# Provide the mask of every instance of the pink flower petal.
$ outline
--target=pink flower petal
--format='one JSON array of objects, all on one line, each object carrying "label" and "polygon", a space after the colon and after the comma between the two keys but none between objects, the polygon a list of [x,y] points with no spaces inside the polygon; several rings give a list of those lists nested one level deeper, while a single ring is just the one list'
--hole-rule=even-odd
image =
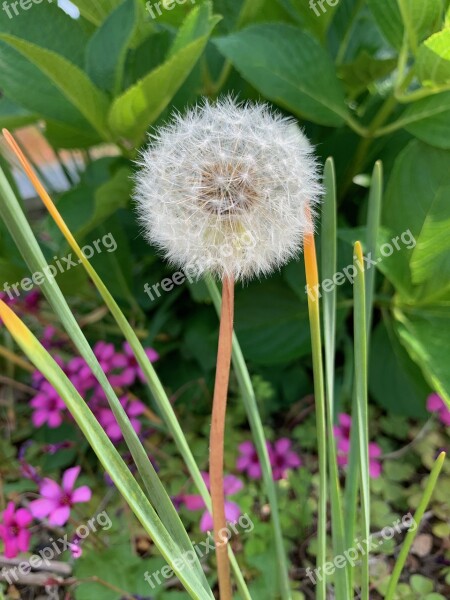
[{"label": "pink flower petal", "polygon": [[16,511],[15,515],[15,519],[17,523],[20,527],[26,527],[32,522],[33,518],[31,514],[27,509],[21,508]]},{"label": "pink flower petal", "polygon": [[443,400],[438,394],[434,393],[429,395],[426,402],[427,410],[430,412],[434,412],[439,411],[444,405],[445,407]]},{"label": "pink flower petal", "polygon": [[28,530],[22,529],[18,532],[18,533],[16,537],[17,547],[20,552],[27,552],[29,549],[31,534]]},{"label": "pink flower petal", "polygon": [[4,544],[5,548],[4,551],[6,559],[7,558],[15,558],[18,554],[19,552],[17,544],[17,540],[18,539],[9,537],[4,540]]},{"label": "pink flower petal", "polygon": [[236,503],[228,501],[226,501],[225,504],[225,513],[226,521],[229,522],[233,523],[237,522],[241,514],[241,512],[240,508]]},{"label": "pink flower petal", "polygon": [[368,446],[369,458],[376,458],[382,455],[382,451],[380,447],[377,443],[373,442],[369,443]]},{"label": "pink flower petal", "polygon": [[255,452],[255,448],[252,442],[250,441],[244,441],[243,443],[239,444],[238,449],[241,454],[246,455],[251,455]]},{"label": "pink flower petal", "polygon": [[274,448],[277,454],[283,454],[290,450],[291,445],[291,441],[287,438],[281,438],[274,443]]},{"label": "pink flower petal", "polygon": [[253,463],[248,467],[247,472],[248,476],[252,479],[260,479],[262,476],[262,472],[261,467],[259,463]]},{"label": "pink flower petal", "polygon": [[38,519],[42,519],[48,516],[59,504],[54,500],[42,498],[31,502],[28,507],[31,513],[34,517]]},{"label": "pink flower petal", "polygon": [[205,511],[202,516],[200,522],[200,530],[203,532],[213,531],[214,526],[213,525],[213,519],[211,514],[207,511]]},{"label": "pink flower petal", "polygon": [[73,490],[75,482],[80,472],[81,468],[80,466],[76,466],[66,470],[63,476],[62,481],[62,487],[66,492],[70,492]]},{"label": "pink flower petal", "polygon": [[381,466],[379,462],[375,461],[369,461],[369,472],[371,477],[374,478],[378,478],[381,474]]},{"label": "pink flower petal", "polygon": [[3,521],[5,525],[9,525],[13,523],[15,511],[15,506],[14,504],[11,500],[7,505],[6,509],[3,512]]},{"label": "pink flower petal", "polygon": [[450,410],[449,410],[445,407],[440,411],[439,416],[441,421],[445,426],[450,427]]},{"label": "pink flower petal", "polygon": [[149,360],[153,363],[159,360],[159,355],[157,351],[152,348],[147,348],[146,347],[145,352]]},{"label": "pink flower petal", "polygon": [[70,517],[70,506],[60,506],[52,511],[48,518],[48,520],[51,525],[62,526],[66,524]]},{"label": "pink flower petal", "polygon": [[78,503],[87,502],[91,499],[92,495],[92,491],[89,487],[85,485],[80,487],[73,491],[71,495],[71,499],[73,503]]},{"label": "pink flower petal", "polygon": [[223,482],[224,484],[224,492],[226,496],[235,494],[240,491],[243,487],[242,481],[233,475],[226,475]]},{"label": "pink flower petal", "polygon": [[184,503],[187,509],[191,511],[195,511],[203,509],[205,505],[203,498],[199,495],[184,495],[183,498]]}]

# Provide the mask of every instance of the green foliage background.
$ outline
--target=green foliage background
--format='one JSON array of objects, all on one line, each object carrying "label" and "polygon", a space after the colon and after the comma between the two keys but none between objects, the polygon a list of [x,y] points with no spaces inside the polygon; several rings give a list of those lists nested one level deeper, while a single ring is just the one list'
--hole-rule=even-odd
[{"label": "green foliage background", "polygon": [[[450,18],[447,0],[341,0],[318,15],[304,0],[222,0],[177,4],[154,20],[141,0],[73,0],[82,13],[77,21],[64,14],[55,4],[39,4],[11,19],[0,10],[0,125],[11,129],[38,122],[54,150],[81,149],[89,161],[80,181],[58,197],[58,207],[81,244],[111,231],[118,243],[118,252],[96,255],[94,265],[147,343],[159,345],[164,355],[158,369],[164,382],[173,392],[185,386],[179,402],[190,402],[191,410],[202,412],[208,400],[199,386],[184,385],[197,379],[212,381],[217,332],[215,310],[205,311],[208,295],[202,283],[180,288],[151,302],[144,290],[172,273],[140,236],[130,200],[135,157],[151,128],[163,122],[174,109],[181,110],[204,97],[230,93],[242,99],[263,99],[297,118],[315,145],[322,161],[331,154],[336,161],[339,196],[339,270],[352,262],[352,242],[364,235],[369,176],[377,158],[384,162],[385,191],[380,246],[409,229],[417,241],[416,247],[399,251],[378,263],[371,355],[370,397],[389,412],[418,418],[424,414],[426,394],[433,388],[450,402],[449,338],[450,308]],[[270,278],[237,290],[236,329],[251,370],[272,384],[276,393],[264,409],[266,416],[288,407],[312,389],[309,329],[302,263],[294,262]],[[338,403],[349,401],[352,366],[348,358],[351,336],[351,285],[338,287]],[[4,227],[0,222],[0,282],[14,282],[29,274]],[[60,277],[60,284],[81,313],[97,300],[81,268]],[[63,239],[45,216],[35,221],[47,258],[68,253]],[[91,149],[104,142],[118,147],[118,156],[93,159]]]}]

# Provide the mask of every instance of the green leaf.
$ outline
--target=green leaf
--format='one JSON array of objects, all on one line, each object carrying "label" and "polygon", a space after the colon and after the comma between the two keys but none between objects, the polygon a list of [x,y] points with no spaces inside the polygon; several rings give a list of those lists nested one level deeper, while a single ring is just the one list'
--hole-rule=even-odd
[{"label": "green leaf", "polygon": [[71,0],[79,9],[82,16],[98,27],[105,19],[123,0],[101,0],[101,2],[96,2],[92,0]]},{"label": "green leaf", "polygon": [[403,113],[399,121],[399,125],[403,126],[407,131],[423,141],[439,148],[446,149],[450,149],[450,92],[444,92],[415,101],[410,104]]},{"label": "green leaf", "polygon": [[249,27],[237,33],[215,40],[216,44],[225,57],[229,59],[242,76],[266,97],[295,114],[323,125],[338,126],[342,124],[347,114],[342,86],[337,78],[334,66],[329,56],[316,40],[308,34],[293,26],[282,24],[263,24]]},{"label": "green leaf", "polygon": [[[411,232],[416,244],[411,243],[411,250],[403,247],[379,263],[379,267],[391,280],[403,296],[422,298],[436,294],[442,295],[449,286],[450,270],[450,243],[447,229],[450,222],[450,206],[448,202],[448,195],[450,191],[449,152],[432,148],[418,141],[412,141],[397,158],[387,189],[383,221],[393,235],[400,236],[407,229]],[[405,225],[405,214],[409,216]]]},{"label": "green leaf", "polygon": [[423,84],[431,83],[436,84],[444,84],[450,82],[450,29],[446,29],[435,34],[427,39],[419,48],[416,61],[416,71],[419,78]]},{"label": "green leaf", "polygon": [[25,126],[35,122],[38,120],[38,116],[17,105],[17,104],[2,96],[0,99],[0,127],[12,130],[16,128]]},{"label": "green leaf", "polygon": [[386,77],[393,71],[397,64],[396,59],[386,58],[388,59],[380,59],[373,56],[364,49],[353,62],[343,64],[338,67],[338,72],[339,76],[343,81],[346,88],[354,93],[359,93],[366,89],[368,85]]},{"label": "green leaf", "polygon": [[88,34],[80,21],[72,18],[59,8],[55,2],[50,3],[46,0],[37,8],[31,4],[30,10],[20,10],[20,15],[16,18],[9,19],[5,10],[0,10],[0,31],[5,34],[9,34],[58,54],[65,58],[72,63],[82,68],[84,63],[84,56],[86,45],[88,41]]},{"label": "green leaf", "polygon": [[111,129],[119,135],[132,139],[136,143],[141,141],[148,127],[157,119],[186,79],[202,54],[212,30],[220,18],[211,15],[211,6],[210,2],[206,2],[191,11],[181,27],[167,58],[164,63],[148,74],[125,92],[114,101],[109,114],[109,122]]},{"label": "green leaf", "polygon": [[294,17],[302,27],[319,39],[323,40],[330,24],[340,3],[336,2],[333,7],[331,4],[324,4],[323,11],[316,2],[312,4],[303,0],[278,0],[279,4],[290,14]]},{"label": "green leaf", "polygon": [[138,11],[137,0],[125,0],[110,14],[91,38],[86,50],[86,70],[91,79],[100,89],[116,94],[120,90],[123,74],[127,50],[137,24]]},{"label": "green leaf", "polygon": [[[184,564],[180,565],[179,559],[185,551],[185,544],[181,533],[175,533],[168,522],[164,504],[171,503],[169,496],[166,501],[161,494],[159,500],[163,504],[155,503],[162,516],[162,521],[150,503],[127,466],[85,402],[59,366],[24,324],[16,316],[12,317],[7,314],[2,314],[3,320],[16,342],[35,366],[53,386],[63,400],[106,471],[165,559],[194,599],[212,599],[213,595],[207,583],[195,552],[190,544],[195,563],[186,569]],[[156,473],[152,477],[154,485],[158,479]],[[164,525],[169,524],[169,531]],[[203,581],[199,574],[203,574]]]},{"label": "green leaf", "polygon": [[100,90],[94,86],[87,76],[75,65],[56,53],[8,34],[0,34],[0,38],[6,42],[41,70],[51,81],[91,124],[95,129],[107,139],[109,135],[106,128],[105,117],[108,107],[108,100]]},{"label": "green leaf", "polygon": [[273,278],[267,281],[252,283],[241,292],[238,290],[236,296],[236,331],[241,343],[244,355],[247,359],[257,363],[266,365],[286,362],[307,355],[310,351],[309,331],[307,319],[306,292],[304,296],[304,303],[300,304],[298,297],[278,278]]},{"label": "green leaf", "polygon": [[394,48],[399,49],[401,48],[403,37],[403,27],[401,15],[397,0],[368,0],[368,4],[373,15],[381,31],[386,39]]},{"label": "green leaf", "polygon": [[420,419],[426,417],[425,404],[425,399],[430,392],[430,387],[426,383],[421,373],[395,334],[394,327],[391,319],[387,315],[384,321],[380,322],[374,331],[372,338],[370,357],[369,387],[371,396],[375,399],[378,405],[382,407],[390,414],[397,414]]}]

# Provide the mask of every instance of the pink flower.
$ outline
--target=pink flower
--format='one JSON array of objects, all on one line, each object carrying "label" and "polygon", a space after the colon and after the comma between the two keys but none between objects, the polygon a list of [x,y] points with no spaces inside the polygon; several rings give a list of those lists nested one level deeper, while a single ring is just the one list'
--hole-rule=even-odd
[{"label": "pink flower", "polygon": [[[123,345],[123,348],[127,362],[127,370],[133,373],[133,384],[137,376],[137,378],[144,384],[146,380],[145,375],[138,363],[135,357],[132,349],[129,343],[125,342]],[[159,354],[152,348],[145,348],[145,352],[150,362],[155,363],[159,358]]]},{"label": "pink flower", "polygon": [[246,473],[250,479],[260,479],[262,475],[261,467],[256,449],[252,441],[246,441],[237,446],[240,454],[236,462],[236,469],[240,472]]},{"label": "pink flower", "polygon": [[117,387],[125,387],[130,385],[133,381],[132,373],[127,368],[127,358],[123,354],[116,352],[114,345],[111,343],[106,343],[102,341],[98,341],[95,345],[93,350],[103,370],[108,377],[112,386]]},{"label": "pink flower", "polygon": [[[286,478],[289,469],[295,469],[302,465],[301,460],[297,453],[291,450],[291,441],[287,438],[281,438],[272,444],[267,441],[267,447],[274,480],[280,480]],[[236,465],[237,471],[244,472],[252,479],[261,479],[262,473],[259,458],[254,444],[250,441],[246,441],[239,445],[239,449],[240,455],[237,460]]]},{"label": "pink flower", "polygon": [[41,293],[39,289],[34,289],[25,296],[24,302],[26,309],[30,312],[36,311],[39,307],[41,299]]},{"label": "pink flower", "polygon": [[51,384],[46,381],[43,381],[40,386],[40,392],[31,400],[30,404],[33,409],[32,420],[35,427],[40,427],[45,424],[47,424],[49,428],[56,428],[60,426],[63,420],[63,414],[66,409],[65,404]]},{"label": "pink flower", "polygon": [[442,398],[438,394],[434,393],[428,396],[426,405],[429,412],[433,412],[437,413],[440,420],[446,427],[450,427],[450,411]]},{"label": "pink flower", "polygon": [[38,519],[42,519],[48,517],[48,521],[51,525],[62,526],[69,520],[71,509],[74,504],[88,502],[91,498],[92,492],[88,486],[82,486],[74,490],[75,482],[80,472],[80,467],[76,466],[65,471],[62,480],[61,486],[49,478],[45,478],[40,485],[40,492],[41,498],[30,503],[29,508],[33,516]]},{"label": "pink flower", "polygon": [[284,479],[287,477],[287,473],[289,469],[295,469],[301,466],[301,460],[297,453],[291,449],[291,441],[287,438],[281,438],[272,445],[270,443],[268,447],[270,460],[272,468],[274,481]]},{"label": "pink flower", "polygon": [[[348,457],[350,450],[350,442],[352,419],[350,415],[342,413],[338,417],[339,425],[334,426],[334,433],[337,443],[337,459],[338,465],[343,467],[348,464]],[[368,443],[369,465],[369,473],[372,478],[378,478],[381,473],[381,466],[379,459],[382,453],[381,448],[374,442]]]},{"label": "pink flower", "polygon": [[[112,411],[108,406],[97,410],[96,412],[98,420],[111,440],[117,442],[122,439],[122,433],[120,428]],[[131,400],[129,396],[120,397],[120,402],[125,411],[126,412],[135,431],[139,434],[142,426],[141,423],[137,417],[141,416],[145,411],[145,406],[140,400]]]},{"label": "pink flower", "polygon": [[[230,496],[235,494],[243,488],[242,481],[232,475],[228,475],[224,477],[224,491],[225,497]],[[181,499],[189,511],[195,511],[204,509],[205,505],[203,498],[199,495],[183,495]],[[225,500],[225,516],[227,522],[236,523],[241,514],[241,510],[237,504],[229,500]],[[200,528],[202,532],[213,531],[213,519],[211,513],[205,510],[200,521]],[[209,475],[202,471],[202,476],[209,491],[210,488]]]},{"label": "pink flower", "polygon": [[4,543],[6,558],[15,558],[21,552],[27,552],[29,548],[31,535],[28,528],[33,519],[32,515],[27,509],[21,508],[15,510],[14,502],[9,502],[2,516],[2,523],[0,523],[0,537]]}]

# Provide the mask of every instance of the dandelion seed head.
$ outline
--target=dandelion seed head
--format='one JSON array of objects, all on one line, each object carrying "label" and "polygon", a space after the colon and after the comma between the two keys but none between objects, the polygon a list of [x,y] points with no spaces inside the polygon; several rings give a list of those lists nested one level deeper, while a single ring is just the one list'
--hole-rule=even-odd
[{"label": "dandelion seed head", "polygon": [[254,103],[239,104],[229,97],[215,103],[205,102],[182,115],[177,113],[171,121],[151,136],[150,144],[141,155],[136,181],[135,196],[139,218],[147,240],[161,250],[170,263],[182,268],[194,265],[198,277],[208,272],[220,278],[233,276],[237,281],[267,274],[281,266],[301,251],[304,234],[312,229],[311,217],[322,193],[318,172],[318,165],[311,145],[294,120],[272,110],[266,104]]}]

